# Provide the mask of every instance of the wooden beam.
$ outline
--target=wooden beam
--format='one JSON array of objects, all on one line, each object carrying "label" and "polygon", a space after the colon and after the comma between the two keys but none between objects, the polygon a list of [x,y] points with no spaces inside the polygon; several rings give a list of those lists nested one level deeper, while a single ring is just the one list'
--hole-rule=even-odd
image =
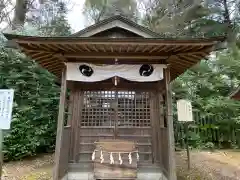
[{"label": "wooden beam", "polygon": [[70,84],[75,84],[72,86],[78,89],[78,90],[87,91],[106,90],[125,90],[144,91],[156,91],[156,89],[161,90],[165,89],[164,88],[164,81],[162,80],[158,82],[122,82],[121,79],[117,86],[114,85],[113,82],[100,82],[88,83],[73,81],[69,81]]},{"label": "wooden beam", "polygon": [[78,58],[89,59],[87,58],[94,59],[92,58],[99,59],[115,59],[113,58],[122,59],[145,59],[143,60],[150,59],[155,59],[157,60],[166,59],[170,56],[163,56],[160,54],[156,55],[145,53],[110,53],[112,52],[104,53],[99,53],[101,52],[95,53],[91,52],[87,53],[86,52],[84,53],[69,53],[59,54],[53,55],[58,58],[61,56],[65,58]]},{"label": "wooden beam", "polygon": [[111,52],[83,52],[79,53],[73,52],[63,52],[63,51],[60,53],[45,51],[39,48],[34,50],[32,49],[24,49],[24,51],[27,55],[31,57],[37,61],[39,61],[43,59],[51,57],[56,58],[64,62],[69,61],[69,62],[73,61],[79,61],[79,58],[81,61],[85,60],[89,60],[93,61],[100,60],[112,60],[116,58],[120,60],[132,60],[136,61],[136,59],[139,60],[151,61],[152,60],[158,61],[165,60],[169,59],[168,60],[177,58],[182,59],[184,59],[180,57],[190,56],[188,57],[192,58],[186,61],[195,62],[199,59],[205,58],[209,53],[209,50],[198,52],[193,51],[189,52],[182,53],[164,52],[156,52],[152,53],[148,52]]},{"label": "wooden beam", "polygon": [[60,168],[60,156],[62,152],[62,148],[65,148],[63,147],[62,146],[63,133],[64,125],[64,114],[65,110],[66,94],[67,86],[66,75],[66,71],[65,68],[62,74],[62,78],[61,89],[59,105],[58,121],[57,126],[57,133],[55,151],[55,164],[54,169],[53,180],[59,180]]},{"label": "wooden beam", "polygon": [[[160,60],[162,59],[119,59],[118,62],[118,64],[146,64],[144,63],[151,64],[166,64],[166,60],[164,59]],[[103,64],[114,64],[115,62],[115,58],[109,59],[102,59],[104,58],[100,59],[93,58],[85,59],[77,59],[71,58],[73,59],[68,58],[67,61],[68,62],[79,63],[83,62],[84,63]]]},{"label": "wooden beam", "polygon": [[177,180],[176,174],[176,170],[175,153],[175,143],[174,136],[173,119],[172,100],[172,93],[170,81],[171,81],[170,73],[170,69],[169,67],[165,69],[164,70],[164,75],[166,91],[166,105],[167,125],[168,143],[168,149],[169,153],[168,160],[168,171],[169,176],[168,179],[171,180]]}]

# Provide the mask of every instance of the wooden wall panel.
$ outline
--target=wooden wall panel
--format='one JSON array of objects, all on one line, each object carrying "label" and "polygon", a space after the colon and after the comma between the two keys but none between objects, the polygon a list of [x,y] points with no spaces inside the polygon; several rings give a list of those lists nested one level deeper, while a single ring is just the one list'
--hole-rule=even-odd
[{"label": "wooden wall panel", "polygon": [[80,129],[79,138],[80,136],[78,143],[79,141],[80,145],[79,152],[78,151],[79,157],[78,155],[79,162],[86,162],[91,163],[91,157],[94,150],[94,142],[98,141],[102,139],[113,139],[114,137],[114,129],[110,127],[111,128],[97,127],[99,128],[87,127],[82,126]]},{"label": "wooden wall panel", "polygon": [[71,147],[70,158],[72,162],[77,162],[78,160],[77,156],[78,156],[79,147],[79,143],[75,143],[78,142],[79,142],[79,132],[81,121],[81,117],[82,111],[81,113],[83,101],[83,92],[81,91],[76,90],[78,89],[73,89],[71,93],[73,95],[69,97],[71,98],[72,96],[72,107],[71,124],[71,137],[70,139],[71,143]]},{"label": "wooden wall panel", "polygon": [[156,163],[160,163],[161,165],[163,164],[162,160],[164,155],[162,154],[165,148],[166,150],[167,146],[165,143],[166,141],[167,140],[162,137],[162,127],[164,123],[163,110],[163,103],[161,98],[162,92],[160,91],[155,91],[151,93],[151,111],[152,129],[152,135],[153,153],[154,159]]},{"label": "wooden wall panel", "polygon": [[129,128],[119,127],[118,129],[118,133],[117,135],[119,139],[128,140],[136,142],[138,146],[139,156],[140,159],[139,164],[146,163],[152,163],[152,141],[151,137],[152,137],[151,129],[152,131],[151,127],[135,127]]}]

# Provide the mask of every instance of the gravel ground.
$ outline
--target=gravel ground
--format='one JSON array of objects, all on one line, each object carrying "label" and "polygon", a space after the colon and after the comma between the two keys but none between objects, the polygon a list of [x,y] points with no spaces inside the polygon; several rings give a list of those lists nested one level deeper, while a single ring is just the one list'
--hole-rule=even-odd
[{"label": "gravel ground", "polygon": [[[185,152],[176,152],[177,169],[178,175],[178,180],[240,180],[240,152],[228,151],[219,151],[211,153],[209,152],[199,152],[195,151],[191,153],[191,169],[189,172],[187,169],[187,158]],[[22,161],[6,163],[3,169],[3,180],[51,180],[53,160],[53,155],[43,155],[37,158]]]}]

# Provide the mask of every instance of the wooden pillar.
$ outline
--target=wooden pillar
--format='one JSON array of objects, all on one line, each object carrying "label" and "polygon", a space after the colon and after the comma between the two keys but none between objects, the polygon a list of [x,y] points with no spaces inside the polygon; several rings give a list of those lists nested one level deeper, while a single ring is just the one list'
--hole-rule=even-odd
[{"label": "wooden pillar", "polygon": [[73,94],[73,90],[71,88],[70,93],[69,97],[70,95],[68,102],[68,113],[67,126],[72,126],[72,118],[73,112],[72,114],[73,108],[73,102],[74,98]]},{"label": "wooden pillar", "polygon": [[71,129],[71,135],[70,142],[69,157],[70,162],[73,162],[74,158],[72,157],[74,157],[73,153],[73,149],[75,141],[74,130],[75,126],[74,122],[75,123],[74,119],[75,117],[75,105],[76,95],[75,90],[72,86],[70,93],[71,108],[70,112],[71,110],[71,115],[69,119],[68,120],[68,125],[70,125]]},{"label": "wooden pillar", "polygon": [[157,94],[154,90],[154,92],[150,92],[150,112],[151,126],[152,132],[151,130],[152,142],[152,163],[154,163],[159,160],[158,156],[159,156],[158,148],[157,147],[160,142],[158,140],[157,132],[159,131],[158,122],[157,112],[156,95]]},{"label": "wooden pillar", "polygon": [[157,106],[158,112],[157,110],[158,124],[159,127],[158,128],[159,130],[157,131],[158,135],[157,133],[158,139],[158,145],[159,157],[159,161],[161,165],[162,167],[163,165],[163,156],[162,158],[163,154],[163,147],[162,145],[164,144],[162,136],[162,129],[164,128],[163,123],[164,125],[164,115],[163,110],[164,112],[164,106],[163,102],[162,93],[160,90],[158,90],[157,95],[158,96],[157,101]]},{"label": "wooden pillar", "polygon": [[168,179],[171,180],[177,180],[176,174],[176,170],[175,153],[175,143],[174,136],[173,119],[172,100],[172,92],[170,82],[171,81],[170,76],[170,67],[168,66],[164,71],[164,75],[166,91],[166,109],[167,121],[167,125],[168,143],[168,152],[169,150],[168,163],[169,168],[168,171],[169,176]]},{"label": "wooden pillar", "polygon": [[77,90],[76,89],[76,94],[74,104],[74,112],[73,110],[74,116],[73,120],[74,125],[73,130],[74,142],[72,149],[73,147],[73,159],[76,164],[79,160],[80,141],[80,130],[82,119],[82,115],[83,97],[83,91]]},{"label": "wooden pillar", "polygon": [[70,150],[69,157],[71,162],[76,163],[79,161],[79,157],[80,139],[80,131],[82,116],[82,112],[84,97],[84,92],[79,89],[76,85],[75,82],[74,85],[72,87],[70,97],[72,103],[71,110],[71,114],[72,114],[70,123],[71,127]]},{"label": "wooden pillar", "polygon": [[53,175],[53,180],[59,180],[60,162],[60,157],[62,150],[62,142],[63,137],[64,121],[65,110],[66,94],[67,87],[66,76],[66,70],[64,69],[62,74],[61,89],[59,104],[58,120],[57,127],[56,145],[55,148],[55,163]]}]

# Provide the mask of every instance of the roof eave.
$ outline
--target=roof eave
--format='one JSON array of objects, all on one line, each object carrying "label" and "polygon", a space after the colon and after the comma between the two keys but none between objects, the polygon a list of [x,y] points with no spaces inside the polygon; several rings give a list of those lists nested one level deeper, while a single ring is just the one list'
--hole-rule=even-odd
[{"label": "roof eave", "polygon": [[[12,34],[4,33],[5,38],[10,41],[10,40],[17,41],[30,41],[34,42],[43,41],[48,42],[46,41],[57,42],[66,42],[66,39],[69,43],[73,42],[82,41],[88,42],[87,41],[91,42],[96,41],[102,42],[105,41],[121,41],[125,42],[138,41],[167,41],[178,42],[195,43],[212,42],[219,45],[218,49],[224,45],[225,48],[226,46],[226,41],[225,43],[226,37],[224,36],[219,36],[204,38],[181,38],[183,39],[177,38],[116,38],[88,37],[75,37],[71,36],[55,37],[47,37],[31,36],[27,36]],[[222,43],[222,45],[218,44],[221,43]]]}]

